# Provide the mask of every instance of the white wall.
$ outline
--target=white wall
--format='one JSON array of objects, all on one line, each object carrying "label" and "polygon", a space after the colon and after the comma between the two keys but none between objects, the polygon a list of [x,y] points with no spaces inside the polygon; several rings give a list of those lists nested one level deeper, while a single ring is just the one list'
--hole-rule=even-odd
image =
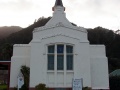
[{"label": "white wall", "polygon": [[[90,66],[90,61],[89,57],[86,57],[86,55],[89,56],[89,51],[88,53],[89,47],[89,46],[88,42],[83,44],[83,42],[82,44],[78,38],[74,38],[69,35],[69,37],[64,35],[56,35],[54,36],[49,36],[40,40],[34,39],[33,40],[31,44],[32,46],[31,51],[31,60],[30,67],[31,65],[30,72],[30,87],[35,87],[37,84],[42,83],[43,83],[47,84],[48,87],[72,87],[72,78],[83,78],[84,80],[84,85],[87,86],[91,86]],[[57,43],[61,43],[70,44],[74,45],[74,70],[70,72],[63,71],[59,72],[60,71],[51,72],[47,71],[47,60],[46,49],[48,44],[54,44]],[[33,66],[35,67],[32,67]]]},{"label": "white wall", "polygon": [[47,38],[48,36],[51,37],[49,36],[61,35],[59,34],[64,35],[76,38],[81,40],[82,41],[88,41],[87,38],[87,34],[86,30],[85,30],[82,28],[77,27],[76,29],[74,25],[73,28],[62,26],[64,27],[58,26],[48,27],[44,26],[43,27],[37,28],[36,29],[33,34],[33,40],[31,41],[39,40],[43,38]]},{"label": "white wall", "polygon": [[13,55],[11,59],[11,66],[10,81],[10,87],[16,87],[17,85],[17,77],[20,71],[21,66],[24,65],[28,66],[29,68],[30,64],[30,45],[14,45],[13,54]]},{"label": "white wall", "polygon": [[106,56],[105,55],[105,47],[102,45],[92,45],[90,46],[90,50],[91,58],[90,56],[91,64],[91,78],[92,88],[95,89],[109,89],[109,83],[108,68],[108,60]]},{"label": "white wall", "polygon": [[[84,88],[86,86],[91,87],[94,89],[107,89],[109,88],[108,75],[108,64],[107,59],[105,55],[105,47],[102,45],[89,45],[89,43],[87,40],[86,35],[88,33],[81,32],[80,34],[85,38],[78,38],[79,36],[75,33],[79,33],[81,31],[76,31],[73,33],[71,29],[68,33],[68,29],[65,34],[59,34],[59,31],[56,31],[53,33],[48,33],[48,31],[43,32],[41,33],[46,35],[44,36],[43,34],[43,38],[39,36],[39,38],[35,37],[30,44],[31,45],[15,45],[14,47],[13,56],[11,60],[11,72],[10,83],[10,87],[15,87],[17,84],[17,78],[21,66],[24,65],[30,66],[30,87],[34,87],[38,84],[40,83],[44,83],[49,87],[53,88],[54,87],[72,87],[72,79],[75,78],[82,78],[83,80],[83,84]],[[61,71],[48,71],[47,68],[47,45],[50,44],[57,44],[55,43],[67,44],[72,44],[74,47],[74,64],[73,66],[74,70],[72,71],[65,71],[67,70]],[[62,30],[64,29],[65,31],[65,28],[61,28]]]},{"label": "white wall", "polygon": [[91,78],[90,63],[89,48],[89,43],[84,43],[80,42],[76,47],[76,52],[77,50],[76,54],[77,53],[75,61],[74,65],[75,63],[75,76],[77,76],[77,78],[83,78],[83,86],[85,87],[86,86],[91,87]]}]

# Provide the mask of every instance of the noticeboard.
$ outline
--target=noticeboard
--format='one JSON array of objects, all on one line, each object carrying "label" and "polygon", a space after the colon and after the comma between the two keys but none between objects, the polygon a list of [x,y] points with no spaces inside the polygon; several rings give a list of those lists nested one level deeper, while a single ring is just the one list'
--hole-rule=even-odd
[{"label": "noticeboard", "polygon": [[73,79],[72,84],[72,90],[82,90],[83,80],[81,79]]}]

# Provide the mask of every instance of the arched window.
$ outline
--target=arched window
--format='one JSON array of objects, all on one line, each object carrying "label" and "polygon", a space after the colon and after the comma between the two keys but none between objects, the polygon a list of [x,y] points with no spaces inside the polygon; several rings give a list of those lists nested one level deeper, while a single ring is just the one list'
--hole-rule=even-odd
[{"label": "arched window", "polygon": [[47,57],[48,65],[47,66],[48,70],[56,70],[54,69],[59,70],[73,70],[73,56],[74,58],[73,50],[73,46],[72,45],[64,44],[56,44],[52,45],[48,45]]}]

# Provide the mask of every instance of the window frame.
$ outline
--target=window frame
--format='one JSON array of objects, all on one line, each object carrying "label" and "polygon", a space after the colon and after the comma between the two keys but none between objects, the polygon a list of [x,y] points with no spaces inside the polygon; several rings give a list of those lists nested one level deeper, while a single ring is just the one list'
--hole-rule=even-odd
[{"label": "window frame", "polygon": [[[74,47],[75,46],[71,45],[66,44],[66,70],[68,71],[72,71],[73,70],[74,60]],[[68,69],[67,57],[68,55],[72,55],[72,69]],[[67,53],[67,46],[71,46],[72,48],[72,53]]]},{"label": "window frame", "polygon": [[[55,71],[60,72],[65,71],[70,72],[68,71],[73,72],[74,70],[74,54],[75,56],[74,51],[74,44],[62,43],[52,43],[54,44],[49,44],[45,45],[47,46],[47,71],[50,72],[54,72]],[[49,54],[54,55],[54,69],[53,70],[49,70],[48,67],[48,55],[51,55]],[[63,70],[58,70],[57,67],[57,56],[59,55],[63,55]],[[72,69],[70,70],[67,69],[67,55],[72,55],[73,56],[72,65]],[[64,46],[63,53],[57,53],[57,45],[63,45]],[[48,53],[48,47],[51,46],[54,45],[54,53]],[[66,47],[68,46],[72,46],[73,49],[71,50],[74,52],[70,53],[67,53]]]},{"label": "window frame", "polygon": [[[49,70],[49,68],[48,57],[49,55],[53,55],[54,57],[54,63],[55,65],[55,45],[53,44],[49,45],[47,47],[47,70],[52,71],[54,71],[55,67],[54,65],[53,67],[53,69]],[[49,49],[48,51],[49,47],[50,46],[54,46],[54,53],[49,53]]]}]

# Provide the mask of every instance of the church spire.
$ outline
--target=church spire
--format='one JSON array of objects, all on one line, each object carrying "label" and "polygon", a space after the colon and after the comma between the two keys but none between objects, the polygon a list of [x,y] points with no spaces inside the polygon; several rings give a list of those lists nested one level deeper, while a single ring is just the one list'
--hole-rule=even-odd
[{"label": "church spire", "polygon": [[54,12],[53,11],[53,16],[46,24],[46,26],[55,26],[59,24],[63,25],[62,24],[69,26],[72,26],[72,24],[67,20],[66,15],[64,11],[65,11],[65,7],[63,5],[62,0],[55,0],[55,4],[52,8],[52,9]]},{"label": "church spire", "polygon": [[55,5],[56,6],[62,6],[63,8],[63,5],[62,0],[56,0]]},{"label": "church spire", "polygon": [[63,5],[62,0],[56,0],[54,7],[52,9],[54,12],[55,7],[60,6],[64,8],[64,12],[65,11],[65,7]]}]

